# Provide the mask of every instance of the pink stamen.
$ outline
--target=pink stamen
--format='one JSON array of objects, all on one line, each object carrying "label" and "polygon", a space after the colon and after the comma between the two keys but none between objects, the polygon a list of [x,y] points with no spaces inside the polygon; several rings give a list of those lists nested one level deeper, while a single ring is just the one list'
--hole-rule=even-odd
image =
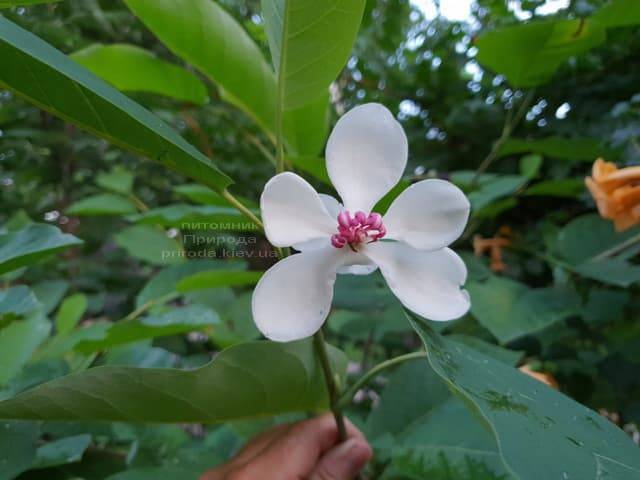
[{"label": "pink stamen", "polygon": [[382,216],[374,212],[368,215],[361,211],[356,212],[352,217],[349,211],[344,210],[337,217],[338,224],[337,231],[339,232],[331,236],[331,244],[336,248],[342,248],[347,244],[352,250],[357,251],[356,247],[361,244],[374,242],[384,237],[387,233],[382,221]]}]

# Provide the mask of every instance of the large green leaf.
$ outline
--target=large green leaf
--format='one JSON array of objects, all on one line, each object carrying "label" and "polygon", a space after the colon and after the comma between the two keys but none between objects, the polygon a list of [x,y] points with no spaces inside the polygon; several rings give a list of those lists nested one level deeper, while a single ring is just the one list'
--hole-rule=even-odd
[{"label": "large green leaf", "polygon": [[272,132],[275,118],[275,97],[276,87],[274,74],[257,45],[232,16],[212,0],[155,0],[151,2],[144,0],[125,0],[126,4],[159,39],[176,54],[203,72],[220,87],[221,96],[247,113],[268,132]]},{"label": "large green leaf", "polygon": [[580,308],[578,298],[572,290],[557,288],[543,288],[533,289],[521,283],[509,279],[493,276],[481,282],[471,282],[466,286],[471,296],[471,312],[500,342],[504,343],[528,334],[535,333],[557,322],[579,313]]},{"label": "large green leaf", "polygon": [[72,235],[63,233],[55,226],[40,224],[30,224],[21,230],[0,235],[0,274],[14,270],[21,267],[30,265],[51,254],[82,243],[79,239]]},{"label": "large green leaf", "polygon": [[512,86],[519,88],[533,87],[548,81],[562,64],[571,57],[587,51],[604,42],[606,33],[604,28],[598,23],[583,19],[573,20],[547,20],[515,25],[489,31],[481,36],[476,43],[478,50],[477,58],[480,63],[498,73],[506,76]]},{"label": "large green leaf", "polygon": [[299,108],[318,96],[325,94],[329,86],[333,82],[344,66],[348,58],[360,26],[366,2],[365,0],[262,0],[261,4],[273,62],[278,76],[278,87],[280,91],[283,110]]},{"label": "large green leaf", "polygon": [[466,405],[480,415],[489,426],[499,446],[499,452],[508,470],[521,480],[557,479],[640,480],[640,457],[637,447],[625,433],[608,420],[538,381],[506,365],[463,345],[444,338],[433,331],[420,319],[410,316],[410,320],[427,348],[429,362],[438,375],[446,381],[452,391],[463,399]]},{"label": "large green leaf", "polygon": [[105,45],[95,44],[72,54],[71,58],[98,76],[122,91],[149,92],[200,105],[205,104],[208,100],[208,95],[206,87],[196,75],[180,67],[167,62],[148,51],[132,45],[122,44]]},{"label": "large green leaf", "polygon": [[116,90],[40,39],[4,18],[0,18],[0,59],[13,67],[0,69],[0,83],[36,105],[101,137],[119,146],[155,160],[176,171],[199,181],[217,190],[223,189],[233,182],[216,168],[207,157],[202,154],[154,115]]},{"label": "large green leaf", "polygon": [[[125,0],[126,4],[161,41],[174,53],[197,68],[211,79],[219,88],[222,98],[244,111],[275,141],[276,103],[276,77],[260,48],[237,21],[213,0],[159,0],[152,2],[141,0]],[[317,155],[326,137],[328,96],[315,99],[309,97],[297,108],[287,112],[284,119],[284,137],[291,152],[307,155]]]},{"label": "large green leaf", "polygon": [[[321,366],[316,360],[312,341],[309,339],[293,343],[253,342],[238,345],[221,352],[210,364],[196,370],[184,371],[169,369],[144,369],[128,367],[99,367],[51,381],[0,403],[0,418],[17,419],[100,420],[150,422],[203,422],[212,423],[299,411],[313,411],[327,408],[328,400]],[[346,357],[338,350],[330,348],[330,355],[336,371],[343,377],[346,367]]]}]

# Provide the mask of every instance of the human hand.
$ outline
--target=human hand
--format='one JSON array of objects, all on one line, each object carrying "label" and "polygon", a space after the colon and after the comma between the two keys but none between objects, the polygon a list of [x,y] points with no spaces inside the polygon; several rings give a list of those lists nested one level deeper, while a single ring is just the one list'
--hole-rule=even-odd
[{"label": "human hand", "polygon": [[204,473],[199,480],[352,480],[372,457],[372,450],[363,435],[354,425],[347,421],[347,440],[339,444],[339,436],[334,418],[330,413],[312,419],[278,426],[259,435],[248,443],[237,455],[228,462]]}]

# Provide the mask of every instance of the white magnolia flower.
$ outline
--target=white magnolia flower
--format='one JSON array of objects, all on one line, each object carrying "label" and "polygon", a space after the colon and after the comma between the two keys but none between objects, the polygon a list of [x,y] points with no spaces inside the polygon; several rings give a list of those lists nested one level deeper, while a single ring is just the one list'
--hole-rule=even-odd
[{"label": "white magnolia flower", "polygon": [[351,110],[340,119],[331,134],[326,149],[327,170],[333,184],[343,201],[343,205],[331,196],[317,193],[311,185],[298,175],[288,172],[278,174],[267,183],[261,198],[261,210],[267,238],[275,247],[294,247],[301,252],[281,260],[264,274],[253,292],[252,309],[256,325],[267,338],[278,341],[292,341],[313,335],[322,325],[330,310],[337,273],[368,274],[379,268],[390,289],[407,308],[428,319],[442,321],[455,319],[465,314],[470,306],[469,295],[460,287],[465,283],[467,272],[465,265],[458,255],[446,247],[460,236],[468,220],[470,205],[463,193],[451,183],[436,179],[428,179],[411,185],[396,198],[384,216],[371,211],[377,202],[399,182],[407,164],[408,148],[406,136],[401,126],[383,105],[365,104]]}]

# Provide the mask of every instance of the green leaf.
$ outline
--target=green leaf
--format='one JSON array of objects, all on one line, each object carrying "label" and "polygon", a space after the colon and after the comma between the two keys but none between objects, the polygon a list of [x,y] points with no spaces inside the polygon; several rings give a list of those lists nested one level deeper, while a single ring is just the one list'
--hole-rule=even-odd
[{"label": "green leaf", "polygon": [[162,467],[147,467],[130,469],[107,477],[106,480],[155,480],[160,477],[164,480],[197,480],[200,476],[198,473],[178,467],[170,467],[164,466]]},{"label": "green leaf", "polygon": [[174,204],[164,207],[160,207],[127,217],[128,220],[136,223],[190,229],[205,229],[229,231],[250,231],[256,230],[260,228],[235,209],[230,207],[221,207],[213,205],[202,205]]},{"label": "green leaf", "polygon": [[476,213],[496,201],[514,193],[524,186],[528,180],[527,177],[516,175],[487,175],[479,181],[478,189],[468,194],[468,198],[475,213]]},{"label": "green leaf", "polygon": [[512,86],[518,88],[534,87],[549,81],[559,67],[570,58],[587,51],[605,42],[605,30],[599,23],[584,19],[573,20],[547,20],[515,25],[489,31],[480,36],[476,43],[478,50],[477,60],[484,66],[506,77]]},{"label": "green leaf", "polygon": [[199,181],[217,190],[222,190],[233,182],[216,168],[207,157],[202,154],[154,115],[107,84],[37,37],[17,26],[4,18],[0,18],[0,59],[11,64],[13,68],[0,70],[0,83],[39,107],[119,146],[157,161],[169,168]]},{"label": "green leaf", "polygon": [[5,384],[18,373],[25,364],[30,360],[31,356],[39,345],[47,338],[51,329],[51,325],[47,319],[39,315],[35,315],[28,319],[14,322],[0,329],[0,365],[2,365],[2,369],[0,369],[0,385]]},{"label": "green leaf", "polygon": [[574,292],[568,289],[552,288],[544,288],[532,289],[524,284],[509,279],[493,276],[482,282],[470,282],[467,286],[471,299],[471,312],[502,344],[529,334],[537,332],[557,322],[579,313],[579,301]]},{"label": "green leaf", "polygon": [[221,96],[227,101],[238,107],[254,119],[264,130],[273,134],[275,117],[275,97],[276,87],[274,74],[257,45],[237,21],[213,0],[156,0],[152,2],[144,0],[125,0],[126,4],[159,39],[174,53],[196,67],[219,86]]},{"label": "green leaf", "polygon": [[66,298],[61,305],[57,313],[55,321],[56,327],[57,334],[63,334],[73,330],[82,318],[86,311],[88,304],[87,298],[83,293],[78,293]]},{"label": "green leaf", "polygon": [[[121,167],[117,166],[108,172],[101,172],[96,178],[96,184],[101,187],[107,190],[124,195],[128,195],[132,192],[134,180],[134,174],[131,172]],[[203,186],[202,188],[207,188]]]},{"label": "green leaf", "polygon": [[640,244],[632,242],[629,247],[624,249],[616,255],[603,255],[625,245],[629,241],[640,234],[637,228],[631,229],[622,233],[616,232],[611,222],[603,219],[594,213],[576,218],[559,231],[555,248],[557,254],[568,262],[573,271],[583,276],[616,286],[626,287],[640,281],[640,267],[629,261],[632,256],[640,250]]},{"label": "green leaf", "polygon": [[549,180],[540,182],[526,189],[523,193],[524,195],[533,196],[542,196],[565,197],[572,198],[580,196],[585,190],[585,184],[583,179],[562,179],[558,180]]},{"label": "green leaf", "polygon": [[[463,402],[451,395],[444,382],[436,374],[426,360],[416,360],[400,367],[391,376],[380,398],[379,406],[372,412],[368,420],[369,431],[366,435],[373,439],[374,445],[381,444],[378,448],[392,456],[391,465],[385,472],[384,478],[428,478],[452,480],[467,478],[492,480],[505,478],[505,471],[493,435],[465,407]],[[385,448],[384,437],[393,435],[392,448]]]},{"label": "green leaf", "polygon": [[[292,412],[322,410],[327,408],[328,400],[321,366],[317,363],[311,339],[290,343],[252,342],[234,346],[220,353],[212,362],[197,370],[185,371],[169,369],[144,369],[128,367],[99,367],[51,381],[0,403],[0,419],[97,420],[146,422],[193,422],[212,423]],[[330,355],[336,371],[343,379],[346,366],[346,357],[338,350],[330,348]]]},{"label": "green leaf", "polygon": [[144,340],[201,330],[220,323],[218,315],[210,309],[199,305],[193,305],[170,310],[164,313],[154,314],[135,321],[121,321],[111,325],[102,339],[93,340],[89,339],[78,343],[75,350],[85,354],[107,349],[115,346]]},{"label": "green leaf", "polygon": [[143,261],[156,265],[164,265],[184,262],[185,258],[184,252],[181,246],[176,240],[169,238],[163,230],[146,225],[136,225],[120,231],[114,238],[116,242],[120,247],[125,249],[130,255]]},{"label": "green leaf", "polygon": [[72,59],[112,85],[121,91],[142,92],[148,92],[199,105],[207,103],[209,99],[206,87],[196,75],[178,66],[165,61],[148,51],[132,45],[122,44],[103,45],[95,44],[69,55]]},{"label": "green leaf", "polygon": [[192,260],[185,263],[168,267],[157,274],[145,285],[136,298],[136,309],[147,303],[158,299],[174,292],[177,292],[176,287],[180,280],[193,274],[200,272],[219,268],[229,270],[229,269],[242,270],[246,269],[244,262],[226,262],[207,260]]},{"label": "green leaf", "polygon": [[66,215],[81,216],[115,216],[132,214],[137,212],[136,205],[127,198],[117,194],[105,193],[88,197],[75,202],[68,207],[66,211]]},{"label": "green leaf", "polygon": [[176,290],[182,293],[191,291],[223,287],[230,287],[254,285],[257,283],[263,274],[263,272],[255,271],[218,270],[198,272],[180,280],[176,286]]},{"label": "green leaf", "polygon": [[37,442],[40,435],[40,427],[34,422],[0,422],[0,480],[13,480],[21,473],[29,469],[33,463],[36,453]]},{"label": "green leaf", "polygon": [[55,337],[43,347],[38,354],[38,358],[49,358],[61,356],[71,351],[75,351],[86,354],[104,350],[121,345],[132,343],[144,340],[202,330],[219,323],[219,319],[216,313],[210,309],[199,305],[193,305],[185,307],[172,309],[166,312],[151,315],[138,320],[123,320],[115,323],[105,322],[94,323],[85,327],[66,332]]},{"label": "green leaf", "polygon": [[82,434],[56,440],[45,444],[37,448],[35,461],[31,468],[35,469],[39,469],[68,464],[80,461],[85,451],[91,442],[91,435],[87,434]]},{"label": "green leaf", "polygon": [[49,3],[55,3],[61,0],[0,0],[0,8],[8,8],[16,6],[25,6],[38,4]]},{"label": "green leaf", "polygon": [[[40,224],[31,224],[21,230],[0,235],[0,274],[8,272],[37,262],[47,256],[73,246],[82,244],[81,240],[72,235],[63,233],[55,226]],[[2,20],[0,17],[0,26]]]},{"label": "green leaf", "polygon": [[278,76],[278,87],[281,92],[282,106],[284,111],[301,107],[321,95],[326,94],[328,88],[343,68],[348,58],[360,26],[366,2],[365,0],[323,0],[311,2],[304,0],[262,0],[261,5],[274,66]]},{"label": "green leaf", "polygon": [[312,176],[316,179],[332,187],[332,184],[326,168],[325,159],[311,156],[293,156],[288,158],[294,168]]},{"label": "green leaf", "polygon": [[438,375],[446,381],[452,391],[464,400],[466,405],[482,417],[490,427],[500,448],[501,457],[508,470],[520,480],[610,478],[630,480],[640,478],[640,456],[637,448],[625,433],[608,420],[558,392],[504,364],[463,345],[446,339],[434,332],[419,318],[409,315],[410,321],[426,346],[429,362]]},{"label": "green leaf", "polygon": [[596,157],[610,158],[616,155],[615,151],[604,147],[599,139],[578,137],[572,138],[568,138],[556,136],[551,136],[539,139],[525,139],[511,138],[504,142],[499,150],[499,156],[504,156],[523,153],[536,153],[547,157],[570,162],[577,162],[581,161],[592,162]]},{"label": "green leaf", "polygon": [[602,219],[598,214],[587,214],[576,218],[570,222],[558,232],[555,249],[560,256],[572,264],[579,264],[586,261],[622,244],[640,233],[640,229],[634,228],[621,233],[615,231],[612,222]]},{"label": "green leaf", "polygon": [[538,174],[543,163],[543,159],[541,155],[535,154],[530,154],[525,156],[520,159],[520,171],[521,175],[529,179],[535,178]]},{"label": "green leaf", "polygon": [[591,18],[608,28],[613,27],[631,26],[640,24],[640,9],[636,0],[611,0],[608,4],[597,11]]},{"label": "green leaf", "polygon": [[49,281],[45,281],[37,283],[32,286],[32,289],[37,299],[42,305],[43,313],[47,315],[52,312],[64,296],[69,287],[68,282],[61,280],[53,280]]},{"label": "green leaf", "polygon": [[41,305],[31,289],[23,285],[12,287],[6,290],[0,291],[0,320],[4,317],[21,317],[41,307]]},{"label": "green leaf", "polygon": [[196,184],[185,184],[174,187],[174,190],[177,194],[182,195],[196,203],[206,205],[227,206],[228,202],[214,191],[202,185]]}]

